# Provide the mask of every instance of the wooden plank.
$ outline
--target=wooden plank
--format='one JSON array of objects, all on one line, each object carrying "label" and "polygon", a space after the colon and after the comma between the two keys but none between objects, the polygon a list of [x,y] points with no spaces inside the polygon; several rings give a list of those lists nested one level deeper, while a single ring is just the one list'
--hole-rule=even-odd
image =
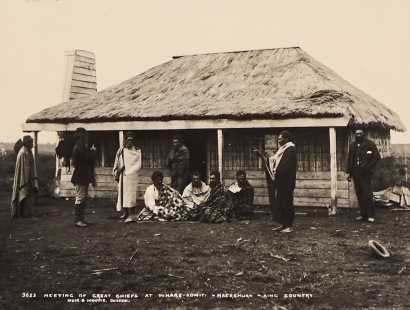
[{"label": "wooden plank", "polygon": [[63,91],[63,95],[62,102],[65,102],[70,100],[70,96],[72,81],[73,70],[74,60],[74,56],[68,55],[67,54],[66,68],[65,73],[65,77]]},{"label": "wooden plank", "polygon": [[[297,171],[297,179],[300,180],[306,179],[307,180],[316,180],[320,179],[325,180],[329,180],[329,182],[331,178],[330,171],[322,172],[303,172],[299,171],[298,173]],[[343,181],[347,179],[347,174],[343,171],[338,171],[337,174],[337,180],[339,181],[343,180]]]},{"label": "wooden plank", "polygon": [[88,88],[76,87],[72,86],[71,89],[71,93],[77,93],[81,94],[92,95],[96,93],[97,92],[96,88]]},{"label": "wooden plank", "polygon": [[[296,188],[301,189],[329,189],[330,191],[330,180],[308,180],[305,179],[301,180],[296,180]],[[267,187],[266,179],[248,179],[248,180],[252,186],[257,187]],[[338,184],[338,190],[347,190],[348,188],[348,184],[347,180],[343,181],[339,181]],[[236,179],[234,179],[228,178],[230,179],[225,179],[225,185],[228,186],[236,181]]]},{"label": "wooden plank", "polygon": [[[294,194],[295,197],[316,197],[331,198],[330,193],[330,189],[295,189]],[[348,198],[348,191],[346,190],[338,190],[337,193],[337,197],[344,198]]]},{"label": "wooden plank", "polygon": [[254,205],[269,205],[269,202],[268,197],[254,197]]},{"label": "wooden plank", "polygon": [[96,77],[96,71],[94,70],[92,70],[84,68],[74,66],[73,71],[73,73],[85,75],[92,76]]},{"label": "wooden plank", "polygon": [[[250,171],[246,171],[248,181],[256,178],[264,179],[265,178],[265,174],[264,170],[259,170],[261,171],[255,170],[248,170]],[[226,179],[236,179],[236,171],[232,170],[225,170],[224,173]]]},{"label": "wooden plank", "polygon": [[[245,121],[223,119],[219,120],[185,120],[163,121],[152,121],[138,120],[115,122],[105,122],[85,123],[79,122],[67,124],[67,130],[71,130],[73,131],[78,127],[87,127],[87,130],[92,131],[107,131],[130,130],[160,130],[183,129],[200,129],[231,128],[272,128],[272,126],[277,127],[286,127],[282,120],[276,120],[273,123],[271,119],[261,120],[255,120]],[[51,123],[34,123],[23,124],[25,125],[24,131],[55,130],[52,128],[60,128],[61,124]],[[292,126],[296,127],[302,123],[303,124],[304,119],[296,119],[287,120],[287,122],[292,123]],[[316,128],[323,119],[313,119],[316,123]],[[345,126],[347,123],[346,119],[346,124],[342,125],[342,121],[340,126]]]},{"label": "wooden plank", "polygon": [[[330,181],[326,180],[297,180],[296,183],[296,188],[303,189],[311,188],[324,189],[329,189],[330,187]],[[340,190],[348,190],[348,182],[347,180],[345,181],[338,181],[338,187],[336,187]]]},{"label": "wooden plank", "polygon": [[73,73],[72,78],[73,80],[82,81],[88,82],[97,83],[97,81],[96,77],[85,75],[81,74]]},{"label": "wooden plank", "polygon": [[70,94],[70,100],[71,100],[79,98],[86,96],[90,96],[87,94],[71,93]]},{"label": "wooden plank", "polygon": [[88,82],[73,80],[71,85],[75,87],[76,87],[86,88],[97,89],[97,84],[94,82]]},{"label": "wooden plank", "polygon": [[224,170],[223,161],[224,143],[224,138],[222,129],[218,129],[217,131],[217,135],[218,153],[218,170],[221,174],[221,181],[223,185],[224,183]]},{"label": "wooden plank", "polygon": [[77,62],[81,62],[95,65],[95,59],[81,56],[77,55],[75,57],[75,61]]},{"label": "wooden plank", "polygon": [[95,55],[94,53],[83,50],[75,50],[75,54],[78,56],[80,56],[88,58],[95,59]]},{"label": "wooden plank", "polygon": [[[85,126],[88,131],[107,131],[130,130],[161,130],[184,129],[213,129],[218,128],[222,129],[247,128],[262,128],[285,127],[300,127],[306,119],[300,118],[301,119],[295,118],[288,120],[282,120],[276,119],[273,123],[271,119],[259,120],[230,120],[226,119],[210,120],[184,120],[162,121],[152,121],[138,120],[114,122],[100,122],[90,123],[74,122],[66,125],[68,130],[75,131],[76,128]],[[25,124],[24,131],[55,130],[52,128],[60,128],[61,124],[49,123],[34,123]],[[323,120],[323,126],[325,126],[327,122],[334,125],[337,118],[330,119],[312,119],[312,124],[316,125],[311,127],[317,127]],[[348,122],[348,119],[341,118],[338,126],[346,126]]]},{"label": "wooden plank", "polygon": [[94,64],[87,63],[78,61],[74,61],[74,67],[77,68],[81,68],[83,69],[96,71],[96,65]]},{"label": "wooden plank", "polygon": [[[328,206],[331,203],[327,204],[319,204],[316,202],[311,202],[305,201],[307,202],[295,202],[294,205],[296,207],[313,207],[311,208],[318,207],[323,208]],[[349,207],[348,204],[343,204],[339,202],[338,203],[338,207],[341,208],[347,208]]]},{"label": "wooden plank", "polygon": [[330,151],[330,164],[331,186],[331,194],[330,192],[331,200],[331,206],[335,208],[337,205],[337,173],[336,149],[337,145],[336,144],[336,132],[335,128],[329,128]]},{"label": "wooden plank", "polygon": [[[267,187],[267,185],[266,180],[262,179],[257,179],[249,180],[248,178],[249,183],[254,187]],[[234,179],[225,179],[225,185],[226,187],[229,186],[235,182],[237,181]]]}]

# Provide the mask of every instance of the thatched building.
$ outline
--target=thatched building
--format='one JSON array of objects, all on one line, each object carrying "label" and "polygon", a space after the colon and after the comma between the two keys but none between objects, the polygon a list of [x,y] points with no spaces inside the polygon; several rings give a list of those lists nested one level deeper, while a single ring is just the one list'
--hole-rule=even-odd
[{"label": "thatched building", "polygon": [[[111,174],[115,153],[122,141],[124,131],[135,131],[143,159],[139,189],[140,198],[150,181],[150,175],[155,169],[165,171],[165,160],[172,146],[172,135],[181,134],[191,153],[191,170],[200,170],[205,176],[213,169],[221,171],[226,186],[234,180],[235,171],[241,169],[246,170],[251,183],[255,186],[256,204],[268,204],[266,184],[262,163],[252,152],[252,145],[271,154],[277,150],[277,137],[280,131],[285,129],[294,133],[298,162],[297,185],[295,192],[295,206],[353,206],[355,197],[352,187],[346,180],[345,167],[349,143],[352,138],[351,129],[358,125],[368,127],[368,136],[375,141],[383,155],[388,155],[390,144],[390,130],[404,131],[405,127],[396,113],[349,83],[299,48],[280,48],[275,49],[180,56],[119,84],[93,94],[68,101],[44,110],[29,117],[23,129],[29,131],[51,130],[72,133],[79,125],[91,132],[91,139],[99,151],[99,161],[96,170],[98,187],[90,191],[91,197],[115,198],[116,185]],[[69,182],[70,176],[64,169],[61,177],[60,196],[74,196],[73,188]]]}]

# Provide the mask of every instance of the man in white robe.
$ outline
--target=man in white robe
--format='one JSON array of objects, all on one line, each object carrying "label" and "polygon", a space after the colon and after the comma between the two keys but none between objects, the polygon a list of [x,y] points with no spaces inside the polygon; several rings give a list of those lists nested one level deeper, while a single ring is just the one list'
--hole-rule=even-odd
[{"label": "man in white robe", "polygon": [[186,206],[190,209],[194,208],[207,200],[210,194],[210,187],[204,183],[201,179],[201,174],[197,171],[192,172],[191,180],[192,182],[188,185],[185,188],[182,195]]},{"label": "man in white robe", "polygon": [[141,150],[135,146],[135,140],[133,134],[130,132],[126,134],[125,147],[120,148],[117,152],[113,170],[115,177],[118,182],[118,195],[116,207],[118,211],[124,210],[124,214],[121,218],[125,218],[125,223],[133,222],[136,221],[137,194],[138,178],[138,172],[141,167]]}]

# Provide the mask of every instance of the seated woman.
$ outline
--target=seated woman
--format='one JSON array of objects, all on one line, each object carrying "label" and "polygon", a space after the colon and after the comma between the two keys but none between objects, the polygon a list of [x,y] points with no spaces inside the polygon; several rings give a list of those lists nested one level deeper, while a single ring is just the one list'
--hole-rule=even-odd
[{"label": "seated woman", "polygon": [[159,171],[155,171],[150,178],[154,183],[147,188],[144,196],[145,202],[145,208],[141,211],[137,217],[137,221],[151,220],[168,221],[178,221],[187,219],[187,210],[182,197],[176,190],[164,184],[163,183],[163,173]]}]

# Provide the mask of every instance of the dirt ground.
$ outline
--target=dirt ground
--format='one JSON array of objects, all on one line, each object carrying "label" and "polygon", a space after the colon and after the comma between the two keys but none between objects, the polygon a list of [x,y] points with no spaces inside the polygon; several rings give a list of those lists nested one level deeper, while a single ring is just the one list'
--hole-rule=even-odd
[{"label": "dirt ground", "polygon": [[[326,208],[297,208],[294,233],[282,234],[271,231],[274,226],[265,208],[259,208],[255,220],[220,224],[168,222],[123,223],[114,209],[114,201],[92,200],[86,209],[87,219],[93,221],[93,225],[86,228],[76,228],[73,223],[73,201],[41,197],[32,219],[9,219],[9,200],[1,199],[0,218],[1,243],[0,250],[0,305],[1,309],[75,309],[92,306],[97,309],[232,309],[350,309],[354,308],[409,309],[410,261],[410,247],[409,212],[378,207],[376,223],[355,222],[356,210],[342,210],[334,217],[328,217]],[[384,245],[392,256],[387,259],[372,257],[368,240],[375,240]]]}]

